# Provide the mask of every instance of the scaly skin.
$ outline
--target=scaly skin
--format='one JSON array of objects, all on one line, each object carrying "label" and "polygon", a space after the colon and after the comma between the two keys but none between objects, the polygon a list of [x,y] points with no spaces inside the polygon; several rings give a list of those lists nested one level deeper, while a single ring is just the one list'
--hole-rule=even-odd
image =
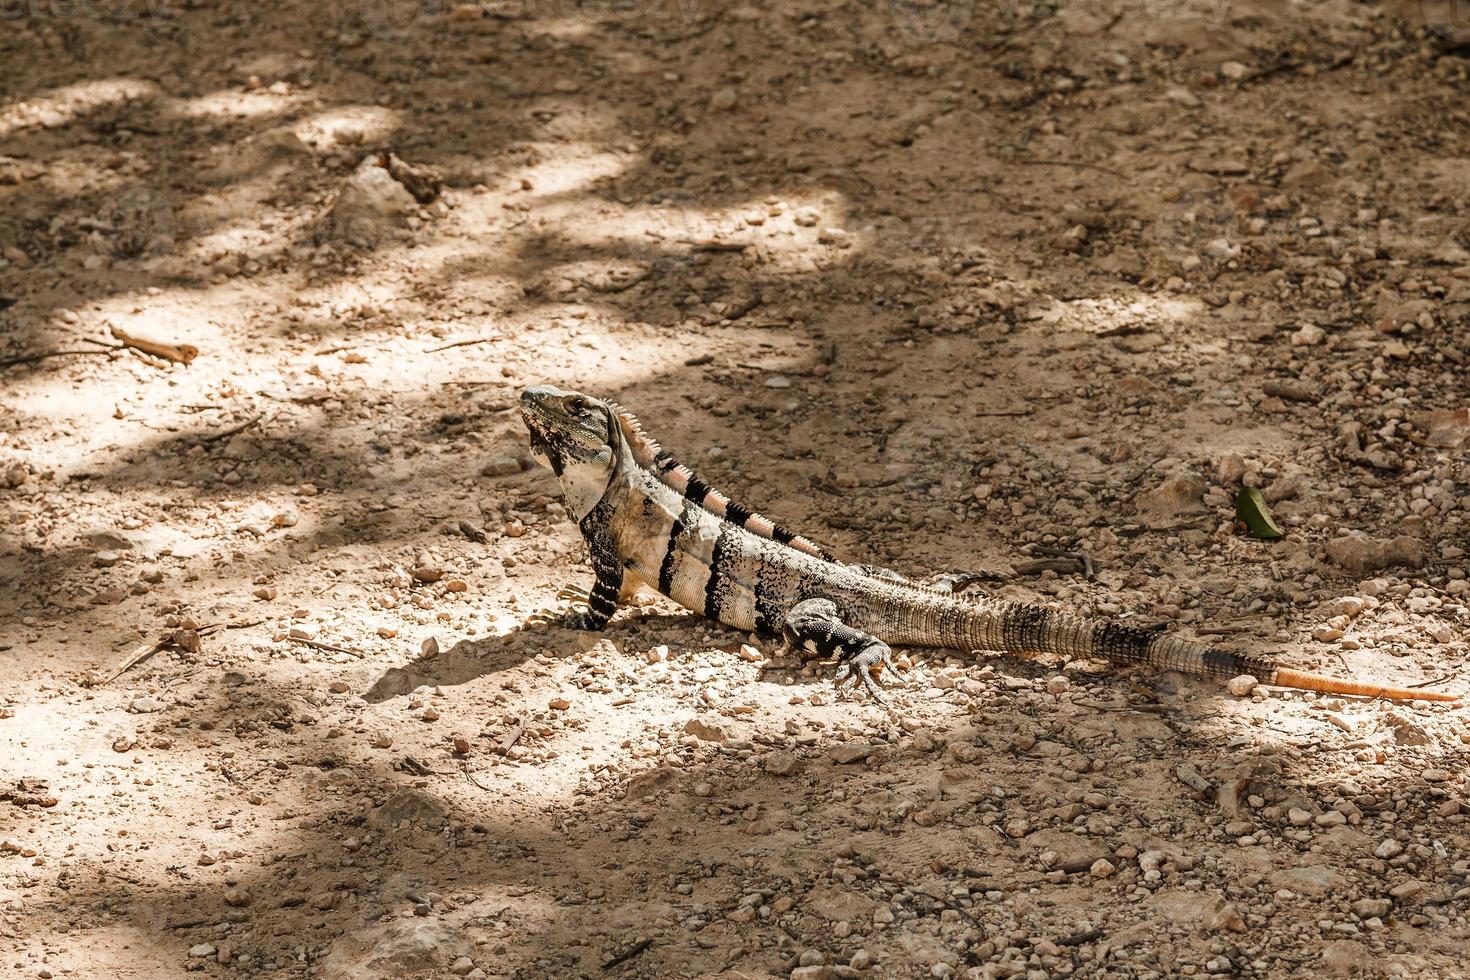
[{"label": "scaly skin", "polygon": [[1456,695],[1304,673],[1157,631],[1081,618],[1047,608],[988,597],[958,597],[909,583],[878,570],[836,562],[819,546],[770,522],[705,484],[652,442],[632,415],[611,402],[543,385],[523,392],[520,405],[534,451],[557,474],[570,510],[578,517],[597,577],[586,611],[572,625],[601,630],[621,600],[641,586],[652,588],[688,609],[737,629],[783,639],[813,654],[838,657],[848,681],[860,681],[882,701],[872,674],[891,670],[891,645],[1025,653],[1038,652],[1179,671],[1223,681],[1247,673],[1263,683],[1316,691],[1404,700],[1456,701]]}]

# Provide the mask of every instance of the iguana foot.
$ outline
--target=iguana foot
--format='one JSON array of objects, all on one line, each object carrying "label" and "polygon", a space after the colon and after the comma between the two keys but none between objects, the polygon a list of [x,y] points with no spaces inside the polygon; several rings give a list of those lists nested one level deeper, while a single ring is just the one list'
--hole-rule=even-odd
[{"label": "iguana foot", "polygon": [[879,685],[878,681],[888,681],[901,684],[903,680],[892,660],[892,651],[888,646],[875,640],[873,644],[840,663],[835,679],[835,686],[839,689],[855,688],[859,679],[870,697],[886,708],[892,707]]},{"label": "iguana foot", "polygon": [[558,599],[566,600],[583,605],[587,605],[591,600],[591,591],[582,587],[573,585],[569,585],[562,588],[557,595]]},{"label": "iguana foot", "polygon": [[575,630],[584,630],[595,627],[590,623],[590,613],[591,591],[575,585],[570,585],[561,589],[557,595],[557,599],[571,602],[571,608],[542,607],[527,618],[527,624],[531,626],[552,626]]},{"label": "iguana foot", "polygon": [[858,564],[851,567],[863,574],[881,580],[909,584],[911,580],[899,573],[886,567],[868,564]]},{"label": "iguana foot", "polygon": [[902,681],[892,661],[892,652],[888,645],[870,634],[847,625],[840,618],[835,604],[826,599],[816,598],[800,602],[790,610],[783,625],[783,636],[788,646],[811,656],[830,658],[838,664],[836,683],[839,689],[856,686],[860,680],[866,693],[884,707],[891,707],[876,681],[883,679]]},{"label": "iguana foot", "polygon": [[922,582],[916,582],[886,567],[862,564],[853,566],[857,571],[876,579],[905,584],[914,584],[930,590],[948,594],[960,595],[977,583],[1006,581],[1010,576],[994,571],[975,571],[965,570],[936,575]]},{"label": "iguana foot", "polygon": [[[935,576],[926,583],[928,587],[937,591],[958,595],[965,592],[977,583],[1003,581],[1008,577],[996,571],[958,571]],[[973,591],[982,592],[984,590],[977,589]]]},{"label": "iguana foot", "polygon": [[587,629],[586,622],[587,609],[565,609],[543,608],[528,616],[526,622],[528,626],[549,626],[577,630]]}]

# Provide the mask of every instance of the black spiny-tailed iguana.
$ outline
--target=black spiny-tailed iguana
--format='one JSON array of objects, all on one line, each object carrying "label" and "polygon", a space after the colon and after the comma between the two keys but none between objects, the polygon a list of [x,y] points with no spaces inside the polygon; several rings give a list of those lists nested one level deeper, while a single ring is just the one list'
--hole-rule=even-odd
[{"label": "black spiny-tailed iguana", "polygon": [[957,596],[906,581],[886,570],[840,563],[808,539],[785,530],[706,485],[659,447],[631,414],[611,402],[542,385],[525,391],[519,403],[534,454],[553,470],[588,545],[597,581],[587,595],[587,609],[568,616],[567,625],[600,631],[622,600],[645,584],[685,607],[734,628],[783,639],[794,648],[839,661],[839,683],[862,682],[875,699],[884,700],[873,675],[897,679],[889,645],[1023,653],[1038,652],[1179,671],[1223,681],[1245,673],[1263,683],[1314,691],[1408,700],[1456,701],[1456,695],[1309,674],[1150,629],[1085,619],[1039,606],[981,596]]}]

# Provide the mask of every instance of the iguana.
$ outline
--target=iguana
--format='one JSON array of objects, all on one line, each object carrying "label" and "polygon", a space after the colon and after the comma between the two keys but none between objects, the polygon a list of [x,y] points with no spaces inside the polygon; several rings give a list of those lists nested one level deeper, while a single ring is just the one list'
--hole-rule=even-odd
[{"label": "iguana", "polygon": [[577,629],[602,630],[623,600],[645,584],[688,609],[734,628],[781,640],[808,655],[836,659],[840,685],[862,684],[877,701],[885,699],[874,678],[900,680],[892,659],[891,645],[1020,653],[1037,652],[1179,671],[1222,681],[1249,674],[1262,683],[1314,691],[1404,700],[1455,701],[1456,695],[1304,673],[1149,628],[1086,619],[1049,608],[986,596],[956,595],[912,582],[884,569],[841,563],[808,538],[788,531],[710,487],[657,445],[633,415],[612,402],[547,385],[523,391],[519,403],[533,454],[553,471],[587,544],[596,581],[584,597],[587,609],[573,611],[564,622]]}]

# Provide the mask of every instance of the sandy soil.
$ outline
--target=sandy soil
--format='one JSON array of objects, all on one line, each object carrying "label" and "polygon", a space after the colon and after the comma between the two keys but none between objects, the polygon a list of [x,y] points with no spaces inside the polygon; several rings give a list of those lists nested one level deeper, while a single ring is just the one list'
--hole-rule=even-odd
[{"label": "sandy soil", "polygon": [[[830,681],[652,598],[594,637],[522,624],[588,571],[549,474],[531,468],[513,406],[519,388],[545,381],[617,398],[708,480],[852,558],[922,574],[980,567],[1007,574],[1003,594],[1177,628],[1312,669],[1465,689],[1470,523],[1466,314],[1470,311],[1470,88],[1453,5],[1228,1],[1043,5],[521,0],[476,5],[129,0],[77,5],[0,5],[0,355],[87,351],[0,368],[0,944],[6,976],[856,976],[1461,976],[1470,950],[1466,711],[1223,688],[1092,664],[914,655],[896,718],[832,691]],[[1271,544],[1237,532],[1230,500],[1240,483],[1263,488],[1288,536]],[[187,367],[102,348],[116,327],[199,348]],[[1085,551],[1097,571],[1037,566],[1036,546]],[[390,151],[429,182],[415,189],[373,163]],[[163,647],[113,678],[136,650]]]}]

